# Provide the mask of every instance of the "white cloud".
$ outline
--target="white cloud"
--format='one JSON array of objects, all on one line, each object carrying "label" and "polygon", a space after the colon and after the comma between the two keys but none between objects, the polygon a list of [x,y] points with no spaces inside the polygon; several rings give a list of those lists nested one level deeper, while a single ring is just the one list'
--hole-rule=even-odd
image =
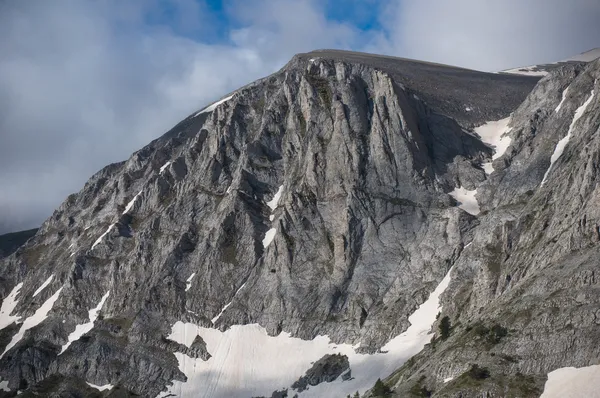
[{"label": "white cloud", "polygon": [[512,0],[492,1],[470,0],[397,0],[391,2],[383,14],[382,22],[387,31],[387,39],[379,42],[380,48],[389,53],[401,54],[407,57],[464,66],[476,69],[493,71],[544,62],[552,62],[600,45],[600,3],[596,0],[530,0],[526,1]]}]

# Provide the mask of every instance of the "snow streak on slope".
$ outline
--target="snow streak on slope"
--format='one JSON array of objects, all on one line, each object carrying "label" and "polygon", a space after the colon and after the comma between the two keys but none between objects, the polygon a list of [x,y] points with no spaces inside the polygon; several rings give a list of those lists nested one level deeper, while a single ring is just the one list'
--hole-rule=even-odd
[{"label": "snow streak on slope", "polygon": [[459,208],[460,208],[473,215],[477,215],[480,211],[478,203],[475,197],[477,190],[470,191],[462,187],[458,187],[448,194],[457,200],[455,201],[459,202]]},{"label": "snow streak on slope", "polygon": [[63,288],[61,287],[56,293],[46,300],[42,305],[32,316],[27,318],[23,323],[18,333],[14,335],[12,339],[5,349],[0,358],[2,358],[5,354],[7,352],[18,343],[23,336],[26,331],[36,326],[42,322],[46,319],[49,312],[52,308],[55,302],[58,298]]},{"label": "snow streak on slope", "polygon": [[1,381],[0,384],[0,390],[7,392],[10,392],[10,390],[8,386],[8,381]]},{"label": "snow streak on slope", "polygon": [[59,355],[66,351],[66,350],[73,342],[78,340],[84,335],[92,329],[100,311],[109,295],[110,291],[108,291],[101,299],[98,305],[94,308],[89,310],[89,322],[82,324],[76,325],[75,329],[68,337],[68,342],[64,345],[63,345]]},{"label": "snow streak on slope", "polygon": [[340,378],[330,383],[323,383],[299,393],[299,397],[343,397],[356,391],[363,393],[374,385],[376,379],[388,376],[410,358],[422,350],[432,337],[430,330],[440,309],[439,298],[449,284],[451,269],[428,299],[408,318],[412,326],[381,348],[383,352],[371,355],[355,353],[358,346],[331,343],[327,336],[319,336],[309,341],[291,337],[288,333],[283,332],[277,336],[268,336],[264,328],[256,324],[233,326],[224,332],[177,321],[169,338],[189,347],[198,334],[203,338],[212,357],[207,361],[192,358],[180,353],[175,353],[181,370],[188,378],[187,382],[174,381],[168,391],[161,393],[159,397],[171,396],[212,398],[270,396],[273,391],[288,388],[311,367],[313,363],[327,354],[340,353],[348,356],[353,378],[344,382]]},{"label": "snow streak on slope", "polygon": [[[511,139],[507,134],[512,130],[508,126],[510,121],[510,117],[496,121],[489,121],[473,130],[480,136],[482,142],[493,148],[495,152],[492,157],[492,161],[497,159],[505,153],[511,143]],[[491,161],[482,165],[486,173],[491,174],[494,170]]]},{"label": "snow streak on slope", "polygon": [[159,171],[159,174],[161,174],[170,166],[172,162],[170,161],[166,162],[163,166],[162,165]]},{"label": "snow streak on slope", "polygon": [[100,391],[109,390],[111,390],[114,386],[110,384],[105,385],[101,386],[98,386],[88,382],[85,383],[89,385],[89,386]]},{"label": "snow streak on slope", "polygon": [[141,189],[127,205],[125,209],[122,214],[126,214],[132,209],[141,193],[142,193],[142,191]]},{"label": "snow streak on slope", "polygon": [[[267,206],[271,208],[271,212],[273,213],[277,207],[280,199],[283,192],[283,185],[281,185],[271,201],[266,202]],[[266,249],[270,244],[273,240],[277,232],[276,228],[272,228],[267,231],[263,240],[262,241],[263,247]],[[270,222],[274,220],[274,216],[275,215],[271,214],[269,218]]]},{"label": "snow streak on slope", "polygon": [[48,286],[54,277],[54,275],[51,275],[34,293],[32,297],[33,297],[37,296],[40,292],[44,290],[44,288]]},{"label": "snow streak on slope", "polygon": [[592,90],[591,94],[587,101],[581,106],[577,109],[574,116],[569,128],[567,135],[558,142],[552,155],[550,161],[550,165],[545,174],[542,181],[541,186],[544,185],[555,162],[559,159],[571,137],[574,128],[576,123],[582,116],[589,105],[592,101],[594,97],[594,90]]},{"label": "snow streak on slope", "polygon": [[102,242],[103,238],[115,227],[115,224],[113,222],[107,229],[93,244],[91,248],[92,251],[98,244]]},{"label": "snow streak on slope", "polygon": [[192,273],[188,279],[186,281],[186,287],[185,291],[187,292],[191,287],[192,281],[196,274],[197,273]]},{"label": "snow streak on slope", "polygon": [[584,397],[589,398],[600,397],[600,391],[598,391],[598,382],[600,379],[600,365],[588,366],[590,367],[577,368],[571,367],[561,368],[548,373],[548,379],[545,385],[544,391],[540,398],[580,398]]},{"label": "snow streak on slope", "polygon": [[228,97],[222,99],[203,109],[195,114],[194,117],[196,117],[201,114],[204,113],[213,111],[219,105],[231,99],[235,95],[232,95]]},{"label": "snow streak on slope", "polygon": [[558,113],[562,107],[563,104],[566,99],[567,94],[569,89],[569,87],[567,87],[563,92],[561,101],[557,107],[555,108],[555,112]]},{"label": "snow streak on slope", "polygon": [[233,297],[231,301],[223,307],[219,314],[212,319],[211,320],[211,321],[214,325],[220,318],[225,311],[232,303],[235,298],[239,292],[243,289],[246,284],[246,282],[244,282],[236,292]]},{"label": "snow streak on slope", "polygon": [[15,308],[18,303],[17,296],[19,292],[23,285],[22,282],[15,286],[9,295],[3,300],[1,309],[0,310],[0,330],[5,328],[21,318],[21,317],[17,315],[13,316],[10,315]]}]

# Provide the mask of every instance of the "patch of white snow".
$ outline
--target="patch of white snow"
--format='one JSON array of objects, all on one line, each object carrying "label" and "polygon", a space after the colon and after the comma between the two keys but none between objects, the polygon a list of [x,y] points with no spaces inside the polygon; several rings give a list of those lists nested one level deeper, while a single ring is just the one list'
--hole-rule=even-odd
[{"label": "patch of white snow", "polygon": [[32,297],[33,297],[37,296],[40,292],[50,284],[54,277],[54,274],[53,274],[35,291]]},{"label": "patch of white snow", "polygon": [[187,292],[191,287],[191,283],[196,274],[197,273],[192,273],[188,279],[186,281],[186,287],[185,291]]},{"label": "patch of white snow", "polygon": [[122,214],[126,214],[132,209],[141,193],[142,193],[142,191],[141,189],[127,205],[125,209]]},{"label": "patch of white snow", "polygon": [[17,315],[13,316],[10,315],[13,310],[14,310],[18,303],[17,297],[23,285],[23,282],[16,285],[5,299],[3,300],[1,309],[0,310],[0,331],[13,323],[13,322],[18,321],[21,317]]},{"label": "patch of white snow", "polygon": [[562,107],[563,104],[566,99],[567,94],[569,89],[569,87],[567,87],[563,92],[561,101],[557,107],[555,108],[555,112],[558,113]]},{"label": "patch of white snow", "polygon": [[9,392],[11,391],[8,386],[8,381],[1,381],[0,384],[0,390],[7,392]]},{"label": "patch of white snow", "polygon": [[102,386],[98,386],[88,382],[86,382],[89,386],[100,391],[109,390],[111,390],[114,386],[110,384],[107,384]]},{"label": "patch of white snow", "polygon": [[211,322],[214,324],[218,321],[227,308],[233,303],[233,300],[237,295],[244,287],[246,284],[246,282],[244,282],[236,292],[233,297],[231,301],[224,306],[218,315],[211,319]]},{"label": "patch of white snow", "polygon": [[93,244],[91,248],[92,251],[103,239],[115,226],[117,224],[111,224],[107,229]]},{"label": "patch of white snow", "polygon": [[457,200],[456,201],[460,203],[458,207],[473,215],[477,215],[480,211],[478,203],[475,197],[477,190],[470,191],[462,187],[458,187],[448,194]]},{"label": "patch of white snow", "polygon": [[272,211],[274,211],[277,207],[283,191],[283,185],[281,185],[278,189],[271,201],[266,202],[267,206],[271,208]]},{"label": "patch of white snow", "polygon": [[204,113],[211,112],[219,105],[233,98],[234,94],[231,95],[231,96],[224,98],[214,103],[198,112],[193,116],[196,117],[201,114]]},{"label": "patch of white snow", "polygon": [[538,66],[534,65],[533,66],[523,67],[507,70],[502,71],[502,72],[511,74],[515,74],[531,76],[544,76],[548,75],[549,72],[546,71],[536,70]]},{"label": "patch of white snow", "polygon": [[585,397],[589,398],[600,397],[599,385],[600,375],[600,365],[593,365],[593,366],[578,368],[570,367],[560,368],[548,373],[548,379],[545,385],[544,390],[540,398],[578,398]]},{"label": "patch of white snow", "polygon": [[447,377],[449,378],[445,378],[443,382],[446,383],[451,381],[455,378],[453,377]]},{"label": "patch of white snow", "polygon": [[276,228],[270,228],[266,233],[264,238],[262,242],[263,246],[265,249],[270,245],[274,238],[276,234],[277,230]]},{"label": "patch of white snow", "polygon": [[555,162],[559,159],[571,137],[574,128],[576,123],[582,116],[593,99],[594,97],[594,90],[592,90],[591,94],[587,101],[577,109],[575,113],[572,121],[569,128],[567,135],[558,142],[552,155],[550,161],[550,165],[546,172],[542,181],[541,186],[544,185]]},{"label": "patch of white snow", "polygon": [[170,161],[166,162],[163,166],[161,166],[159,173],[160,174],[162,174],[167,168],[168,167],[172,164],[172,161]]},{"label": "patch of white snow", "polygon": [[[494,149],[494,153],[492,157],[492,161],[501,157],[506,151],[510,145],[511,139],[507,134],[512,130],[508,126],[510,121],[510,117],[496,121],[489,121],[473,130],[480,136],[482,142]],[[491,174],[494,170],[491,161],[482,165],[486,173]]]},{"label": "patch of white snow", "polygon": [[110,291],[106,291],[108,292],[102,297],[100,301],[96,307],[89,310],[88,314],[89,322],[82,324],[76,325],[75,329],[68,337],[68,341],[62,348],[59,354],[60,355],[66,351],[66,350],[73,342],[78,340],[92,329],[100,311],[109,295]]},{"label": "patch of white snow", "polygon": [[19,331],[13,336],[11,341],[6,347],[0,358],[2,358],[5,354],[7,352],[18,343],[23,336],[26,331],[38,325],[46,319],[49,312],[52,308],[55,302],[58,298],[63,288],[61,287],[49,298],[45,301],[42,305],[33,315],[29,317],[23,322]]},{"label": "patch of white snow", "polygon": [[389,375],[411,357],[420,352],[431,339],[431,328],[441,307],[438,299],[450,283],[450,270],[428,299],[409,317],[410,327],[383,347],[381,353],[371,354],[359,354],[355,351],[360,345],[333,344],[327,336],[319,336],[309,341],[292,337],[284,331],[277,336],[269,336],[264,328],[256,324],[233,326],[224,332],[178,321],[173,327],[169,338],[189,347],[197,335],[201,336],[212,356],[206,361],[195,359],[180,353],[175,353],[180,369],[187,377],[187,382],[173,381],[173,386],[158,396],[163,397],[172,394],[177,397],[190,397],[219,398],[243,396],[268,396],[275,390],[287,388],[310,368],[314,362],[327,354],[338,353],[348,356],[353,378],[344,382],[340,378],[328,383],[322,383],[298,394],[301,398],[312,397],[342,397],[357,391],[361,394],[373,386],[376,380]]}]

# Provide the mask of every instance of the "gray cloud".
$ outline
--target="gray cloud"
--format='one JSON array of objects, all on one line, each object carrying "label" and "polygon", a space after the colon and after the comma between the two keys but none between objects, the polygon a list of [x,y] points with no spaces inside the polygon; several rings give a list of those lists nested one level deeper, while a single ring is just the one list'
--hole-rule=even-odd
[{"label": "gray cloud", "polygon": [[0,2],[0,175],[0,233],[39,225],[68,194],[81,188],[89,176],[108,163],[122,160],[189,114],[230,91],[278,69],[295,53],[320,48],[344,48],[380,52],[489,70],[555,60],[598,45],[600,16],[597,0],[484,2],[477,0],[389,0],[381,15],[382,31],[361,32],[350,24],[326,20],[323,2],[316,0],[233,0],[227,3],[230,15],[236,22],[226,44],[215,44],[217,21],[205,5],[194,0],[172,0],[173,25],[147,24],[148,19],[160,20],[164,0],[134,0],[128,1],[30,0]]},{"label": "gray cloud", "polygon": [[382,22],[387,30],[387,38],[376,43],[378,47],[389,53],[400,54],[407,57],[451,64],[487,71],[496,71],[521,66],[557,61],[600,45],[600,2],[596,0],[506,0],[498,1],[464,0],[401,0],[391,2],[382,16]]}]

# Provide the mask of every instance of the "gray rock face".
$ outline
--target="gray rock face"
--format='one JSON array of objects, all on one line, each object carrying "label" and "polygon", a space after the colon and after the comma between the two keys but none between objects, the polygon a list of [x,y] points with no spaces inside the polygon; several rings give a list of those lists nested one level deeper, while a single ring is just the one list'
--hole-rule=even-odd
[{"label": "gray rock face", "polygon": [[[187,346],[167,339],[173,324],[178,320],[223,330],[234,324],[260,323],[272,335],[285,331],[304,339],[327,334],[334,342],[361,343],[362,352],[374,352],[409,326],[408,318],[454,265],[453,281],[444,299],[444,311],[457,325],[449,339],[426,349],[396,375],[397,392],[414,382],[419,369],[426,369],[424,383],[438,390],[443,372],[465,372],[473,361],[489,366],[493,377],[501,353],[518,352],[522,361],[497,366],[505,374],[539,375],[558,365],[588,363],[598,349],[591,346],[595,303],[593,250],[598,239],[595,203],[595,133],[598,125],[598,101],[582,117],[563,156],[555,164],[546,186],[539,187],[554,147],[591,88],[599,66],[569,65],[538,82],[537,78],[485,73],[388,57],[332,51],[296,55],[280,72],[242,88],[212,111],[191,116],[124,162],[110,165],[93,176],[79,193],[71,195],[24,246],[0,263],[0,295],[6,298],[18,283],[23,282],[13,314],[30,317],[61,288],[60,294],[44,321],[24,333],[23,338],[0,358],[0,376],[12,390],[36,388],[54,376],[76,389],[88,383],[116,385],[112,393],[154,396],[173,380],[185,381],[174,352],[206,360],[212,355],[200,339]],[[493,164],[497,171],[488,177],[480,165],[493,154],[471,131],[474,126],[509,116],[513,112],[512,148]],[[487,362],[479,358],[482,349],[458,341],[464,329],[478,322],[491,329],[495,322],[511,330],[495,346],[499,355]],[[460,186],[477,190],[483,212],[478,218],[462,210],[448,193]],[[59,355],[77,325],[86,324],[106,293],[110,293],[91,329]],[[562,350],[547,351],[547,359],[537,360],[533,353],[540,349],[542,330],[554,330]],[[12,324],[0,331],[0,347],[3,351],[20,326]],[[566,85],[572,87],[560,113],[553,112]],[[567,338],[565,314],[581,314],[569,321],[577,340]],[[514,310],[533,311],[538,311],[519,318]],[[34,297],[34,293],[51,275],[53,279]],[[577,153],[585,157],[585,162],[571,160]],[[575,284],[577,294],[565,290]],[[566,195],[577,203],[561,201]]]},{"label": "gray rock face", "polygon": [[315,386],[321,383],[332,382],[341,376],[345,380],[349,379],[351,375],[350,365],[347,356],[339,354],[328,355],[323,357],[314,363],[312,367],[299,379],[294,383],[293,383],[291,387],[299,392],[306,390],[310,386]]},{"label": "gray rock face", "polygon": [[[487,214],[479,218],[479,224],[474,230],[475,239],[456,262],[453,280],[444,298],[444,311],[456,326],[448,340],[429,346],[388,380],[401,396],[419,382],[435,392],[433,397],[522,396],[540,396],[548,371],[567,366],[582,367],[596,364],[600,353],[597,342],[600,337],[598,326],[598,252],[600,216],[596,202],[600,115],[599,91],[600,60],[586,65],[571,65],[555,71],[540,82],[528,98],[514,113],[511,120],[513,142],[506,154],[494,164],[497,171],[481,186],[479,199]],[[542,185],[557,144],[571,130],[571,136],[562,154],[554,163]],[[490,378],[476,380],[467,373],[472,364],[489,369]],[[500,338],[490,338],[489,331],[492,327],[506,328],[507,335]],[[556,111],[567,86],[568,93],[560,109]],[[422,380],[418,369],[425,369],[426,378]],[[446,377],[456,377],[452,382],[442,383]]]}]

